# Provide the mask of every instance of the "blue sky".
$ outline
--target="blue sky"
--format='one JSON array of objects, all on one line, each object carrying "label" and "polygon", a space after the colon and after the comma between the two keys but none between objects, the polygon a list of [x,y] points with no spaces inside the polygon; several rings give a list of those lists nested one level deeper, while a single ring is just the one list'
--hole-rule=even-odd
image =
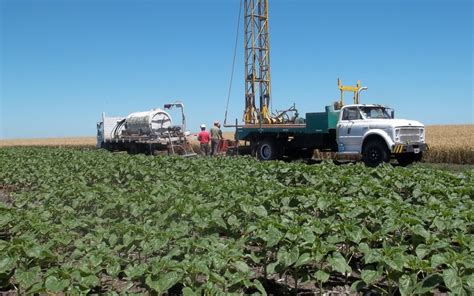
[{"label": "blue sky", "polygon": [[[154,1],[110,0],[0,0],[0,138],[29,138],[71,136],[94,136],[96,123],[103,111],[111,115],[123,115],[162,106],[166,102],[179,99],[186,103],[189,129],[196,130],[200,123],[210,124],[216,119],[223,121],[226,103],[240,0],[158,0]],[[341,78],[345,84],[353,84],[359,79],[370,89],[362,95],[362,102],[387,104],[395,108],[397,117],[415,119],[427,124],[474,124],[473,89],[473,5],[471,0],[364,0],[360,1],[270,0],[270,18],[273,102],[274,109],[283,109],[295,103],[301,112],[320,111],[338,98],[337,77]],[[241,33],[239,43],[229,117],[231,122],[241,118],[244,104],[243,43]]]}]

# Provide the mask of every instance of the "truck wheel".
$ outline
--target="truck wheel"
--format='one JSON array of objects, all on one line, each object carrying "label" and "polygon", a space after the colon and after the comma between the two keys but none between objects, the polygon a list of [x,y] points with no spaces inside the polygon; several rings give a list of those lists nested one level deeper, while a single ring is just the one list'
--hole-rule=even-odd
[{"label": "truck wheel", "polygon": [[421,152],[417,154],[411,153],[405,153],[396,155],[396,158],[400,166],[407,166],[415,162],[417,162],[421,161],[422,157],[422,153]]},{"label": "truck wheel", "polygon": [[383,141],[379,140],[374,140],[376,141],[371,141],[364,145],[362,155],[363,162],[370,167],[375,167],[384,162],[389,162],[390,158],[390,155],[386,145]]},{"label": "truck wheel", "polygon": [[276,141],[268,140],[264,140],[257,146],[256,153],[258,159],[263,161],[270,160],[274,160],[280,158],[281,155],[280,150],[278,146],[275,142]]}]

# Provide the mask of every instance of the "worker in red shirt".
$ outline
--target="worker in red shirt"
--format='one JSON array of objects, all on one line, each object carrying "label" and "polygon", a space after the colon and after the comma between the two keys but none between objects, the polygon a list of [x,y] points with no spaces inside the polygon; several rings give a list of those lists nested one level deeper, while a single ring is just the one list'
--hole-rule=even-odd
[{"label": "worker in red shirt", "polygon": [[209,149],[210,135],[208,131],[206,131],[206,126],[203,124],[200,126],[201,130],[198,135],[198,140],[200,143],[200,149],[201,155],[205,156],[209,155]]}]

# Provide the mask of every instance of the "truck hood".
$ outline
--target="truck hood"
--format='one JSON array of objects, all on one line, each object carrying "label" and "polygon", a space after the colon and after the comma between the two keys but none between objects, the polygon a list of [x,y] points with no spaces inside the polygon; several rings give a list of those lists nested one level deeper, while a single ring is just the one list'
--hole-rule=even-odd
[{"label": "truck hood", "polygon": [[424,125],[418,121],[402,119],[366,119],[365,121],[369,123],[371,128],[384,128],[389,127],[393,128],[400,127],[424,127]]}]

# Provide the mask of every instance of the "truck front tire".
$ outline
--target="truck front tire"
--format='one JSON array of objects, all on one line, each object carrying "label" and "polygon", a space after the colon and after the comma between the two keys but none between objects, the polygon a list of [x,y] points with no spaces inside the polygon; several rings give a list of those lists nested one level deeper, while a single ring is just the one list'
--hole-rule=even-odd
[{"label": "truck front tire", "polygon": [[386,145],[382,140],[372,140],[364,145],[362,155],[363,162],[370,167],[375,167],[385,162],[389,162],[390,158],[390,154]]}]

